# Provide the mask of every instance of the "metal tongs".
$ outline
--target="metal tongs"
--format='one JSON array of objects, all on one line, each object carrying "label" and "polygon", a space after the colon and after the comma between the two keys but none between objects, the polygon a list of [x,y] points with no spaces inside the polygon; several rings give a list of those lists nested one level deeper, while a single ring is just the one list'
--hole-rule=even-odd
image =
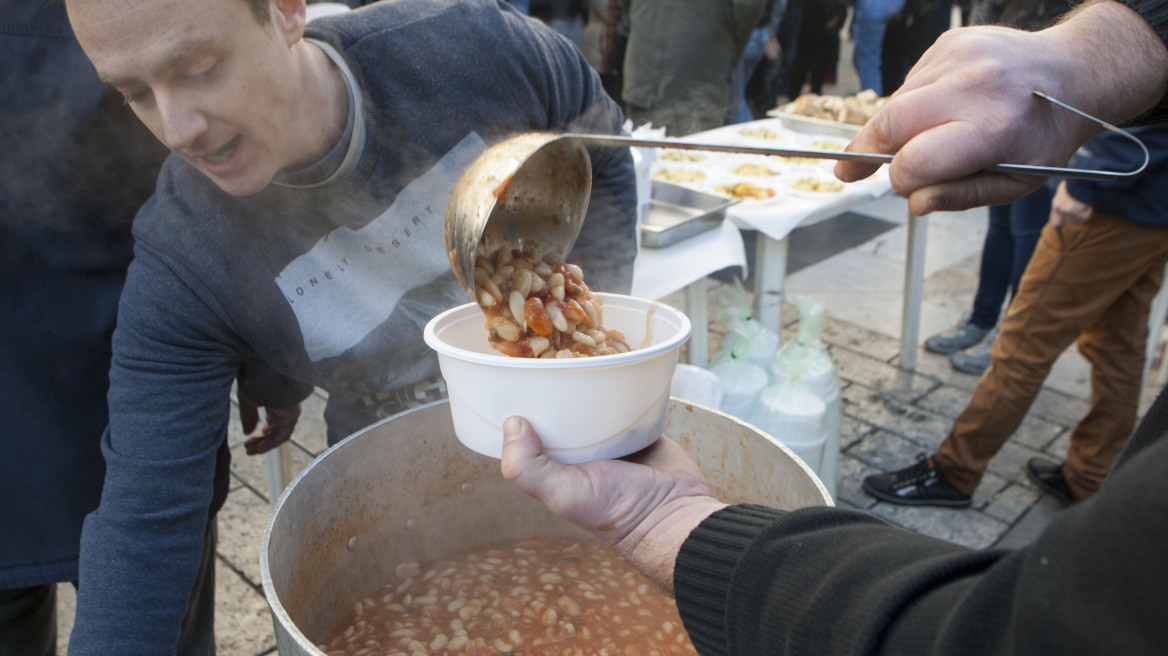
[{"label": "metal tongs", "polygon": [[[734,145],[712,144],[666,139],[647,139],[630,137],[587,134],[564,134],[561,138],[576,139],[608,145],[662,148],[760,155],[766,156],[807,157],[882,165],[892,162],[894,155],[810,149],[784,149]],[[987,167],[989,171],[1020,174],[1093,180],[1107,180],[1135,175],[1143,171],[1149,161],[1149,154],[1145,145],[1135,136],[1119,128],[1068,105],[1040,91],[1033,91],[1034,95],[1081,116],[1106,129],[1124,136],[1139,145],[1144,154],[1144,162],[1132,171],[1122,172],[1015,164],[1000,164]]]}]

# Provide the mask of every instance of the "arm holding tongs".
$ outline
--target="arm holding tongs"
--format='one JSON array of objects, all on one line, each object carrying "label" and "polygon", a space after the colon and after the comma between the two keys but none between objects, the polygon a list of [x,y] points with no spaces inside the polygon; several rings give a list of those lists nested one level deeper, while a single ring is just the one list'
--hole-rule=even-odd
[{"label": "arm holding tongs", "polygon": [[[649,139],[632,137],[569,133],[562,137],[609,145],[660,148],[768,156],[807,157],[881,165],[891,163],[895,155],[833,150],[759,147],[728,144],[716,144],[670,139]],[[1106,122],[1089,115],[1039,91],[1035,91],[1034,95],[1077,114],[1094,122],[1105,129],[1121,134],[1136,143],[1144,152],[1144,162],[1139,168],[1129,171],[1108,171],[1015,164],[1000,164],[991,166],[984,170],[999,172],[1054,177],[1105,180],[1134,175],[1142,171],[1148,163],[1148,152],[1145,146],[1134,136]]]}]

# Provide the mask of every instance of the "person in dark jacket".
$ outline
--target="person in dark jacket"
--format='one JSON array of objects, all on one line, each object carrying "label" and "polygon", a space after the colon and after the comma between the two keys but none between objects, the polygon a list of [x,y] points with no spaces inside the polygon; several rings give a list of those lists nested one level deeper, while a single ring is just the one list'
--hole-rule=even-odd
[{"label": "person in dark jacket", "polygon": [[[6,505],[0,515],[0,653],[4,656],[56,654],[56,583],[78,581],[79,544],[84,516],[98,506],[106,468],[99,444],[107,422],[111,340],[120,296],[132,256],[131,224],[136,212],[154,191],[155,180],[167,152],[112,89],[101,83],[72,33],[63,3],[0,0],[0,50],[7,65],[0,77],[0,217],[0,396],[0,495]],[[191,656],[213,652],[212,608],[214,541],[205,540],[196,602],[189,605],[177,653]],[[269,413],[263,434],[247,440],[247,452],[261,453],[290,438],[298,407]],[[245,435],[258,423],[258,409],[240,396]],[[258,362],[239,374],[245,390],[266,374]],[[284,422],[276,431],[275,414]]]},{"label": "person in dark jacket", "polygon": [[83,517],[98,505],[105,469],[99,442],[107,421],[110,350],[118,300],[132,254],[130,225],[136,210],[149,197],[165,152],[112,91],[100,83],[73,36],[62,4],[0,0],[0,57],[6,62],[0,74],[0,269],[0,465],[0,633],[0,655],[56,654],[56,583],[78,581],[78,555]]},{"label": "person in dark jacket", "polygon": [[953,0],[906,0],[905,6],[899,14],[888,23],[881,51],[881,78],[885,96],[889,95],[901,86],[908,72],[923,53],[933,44],[940,34],[950,28]]},{"label": "person in dark jacket", "polygon": [[[624,119],[577,48],[552,29],[494,0],[394,0],[308,20],[304,0],[67,0],[70,23],[92,64],[172,153],[161,168],[155,192],[134,218],[134,253],[119,304],[110,371],[109,425],[101,439],[107,469],[100,506],[86,517],[81,539],[80,581],[70,654],[173,654],[215,507],[225,496],[223,459],[233,380],[242,365],[264,364],[270,371],[261,405],[290,408],[319,386],[329,393],[324,415],[330,445],[377,420],[445,395],[436,355],[423,341],[423,327],[433,315],[471,300],[454,275],[444,243],[445,209],[464,170],[491,145],[520,133],[554,131],[618,132]],[[636,188],[628,148],[591,148],[592,186],[585,220],[567,260],[581,266],[597,289],[628,292],[636,249]]]},{"label": "person in dark jacket", "polygon": [[[934,455],[898,471],[868,476],[863,483],[864,491],[878,499],[896,504],[968,507],[989,461],[1021,424],[1057,357],[1074,342],[1091,364],[1091,400],[1089,410],[1072,431],[1066,463],[1057,463],[1035,456],[1026,465],[1027,474],[1041,489],[1068,504],[1089,497],[1097,491],[1135,425],[1144,365],[1150,306],[1161,285],[1168,256],[1168,125],[1132,129],[1132,133],[1148,147],[1149,165],[1138,175],[1102,181],[1070,180],[1058,184],[1051,205],[1050,216],[990,350],[990,364],[965,408]],[[1145,162],[1145,151],[1127,136],[1109,131],[1087,143],[1071,163],[1072,168],[1134,172]]]},{"label": "person in dark jacket", "polygon": [[622,0],[622,15],[627,17],[628,37],[624,52],[621,95],[626,115],[638,126],[647,123],[666,128],[669,136],[678,137],[723,126],[739,109],[741,101],[735,97],[733,73],[766,4],[765,0],[717,0],[701,2],[677,2],[666,0]]},{"label": "person in dark jacket", "polygon": [[809,85],[810,93],[821,95],[829,72],[835,71],[839,47],[839,32],[847,17],[848,5],[837,0],[790,0],[802,6],[798,22],[790,67],[784,90],[788,99],[792,101],[802,94],[803,88]]},{"label": "person in dark jacket", "polygon": [[840,656],[850,655],[991,656],[1030,654],[1153,656],[1163,654],[1168,635],[1163,613],[1168,604],[1168,524],[1160,520],[1168,510],[1168,393],[1161,393],[1111,476],[1097,495],[1058,516],[1030,545],[1015,549],[972,549],[912,532],[866,512],[820,506],[784,511],[755,504],[727,505],[717,499],[692,458],[668,437],[630,458],[566,466],[542,455],[539,439],[527,422],[513,417],[505,425],[502,472],[517,488],[543,501],[548,508],[594,534],[675,597],[683,624],[698,653],[707,656],[750,654]]}]

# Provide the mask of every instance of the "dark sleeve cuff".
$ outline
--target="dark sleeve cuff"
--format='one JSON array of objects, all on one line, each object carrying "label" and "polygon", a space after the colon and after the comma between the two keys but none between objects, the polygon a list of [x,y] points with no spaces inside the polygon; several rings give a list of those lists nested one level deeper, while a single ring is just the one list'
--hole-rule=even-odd
[{"label": "dark sleeve cuff", "polygon": [[314,389],[313,385],[292,379],[280,373],[262,361],[256,360],[246,360],[241,366],[237,375],[238,391],[250,398],[262,407],[279,408],[288,408],[296,405],[308,397]]},{"label": "dark sleeve cuff", "polygon": [[[1168,0],[1116,0],[1140,14],[1151,26],[1168,48]],[[1137,124],[1157,124],[1168,123],[1168,97],[1164,97],[1153,110],[1133,122]]]},{"label": "dark sleeve cuff", "polygon": [[725,614],[728,584],[742,554],[758,533],[778,519],[787,514],[783,511],[752,504],[743,504],[725,508],[711,515],[693,530],[680,549],[674,570],[674,591],[681,617],[693,644],[703,656],[729,654]]}]

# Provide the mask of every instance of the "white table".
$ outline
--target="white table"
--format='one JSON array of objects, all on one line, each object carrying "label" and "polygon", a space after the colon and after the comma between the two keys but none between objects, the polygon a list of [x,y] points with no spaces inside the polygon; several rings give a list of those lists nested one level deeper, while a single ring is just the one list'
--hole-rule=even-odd
[{"label": "white table", "polygon": [[743,239],[739,229],[728,217],[719,227],[699,234],[664,248],[641,248],[634,265],[632,295],[643,298],[659,299],[679,290],[685,289],[686,313],[691,320],[693,332],[687,346],[689,363],[705,366],[709,359],[708,340],[707,276],[728,267],[739,266],[746,270],[747,263]]},{"label": "white table", "polygon": [[[780,175],[772,179],[731,175],[734,162],[763,162],[756,156],[711,154],[701,162],[666,161],[658,157],[650,170],[691,168],[706,172],[707,179],[692,184],[708,192],[731,180],[743,180],[776,189],[776,198],[764,201],[743,201],[727,210],[728,222],[739,228],[758,231],[754,277],[754,318],[776,330],[781,329],[789,234],[792,230],[840,215],[891,193],[886,166],[867,180],[847,186],[838,193],[796,193],[787,190],[794,178],[822,172],[822,177],[830,178],[830,163],[812,169],[781,163]],[[634,271],[633,295],[656,299],[685,287],[688,313],[696,328],[690,346],[690,363],[705,365],[709,358],[705,331],[699,329],[707,323],[706,276],[727,266],[742,265],[733,254],[734,239],[724,224],[721,231],[699,235],[664,249],[641,249]],[[923,284],[927,219],[908,215],[908,240],[901,336],[901,359],[904,369],[915,368]],[[809,147],[827,149],[812,142],[823,139],[845,144],[849,138],[796,132],[783,127],[781,120],[772,118],[720,128],[684,137],[688,141],[784,148]],[[767,139],[743,136],[742,131],[752,132],[763,129],[779,138]]]}]

